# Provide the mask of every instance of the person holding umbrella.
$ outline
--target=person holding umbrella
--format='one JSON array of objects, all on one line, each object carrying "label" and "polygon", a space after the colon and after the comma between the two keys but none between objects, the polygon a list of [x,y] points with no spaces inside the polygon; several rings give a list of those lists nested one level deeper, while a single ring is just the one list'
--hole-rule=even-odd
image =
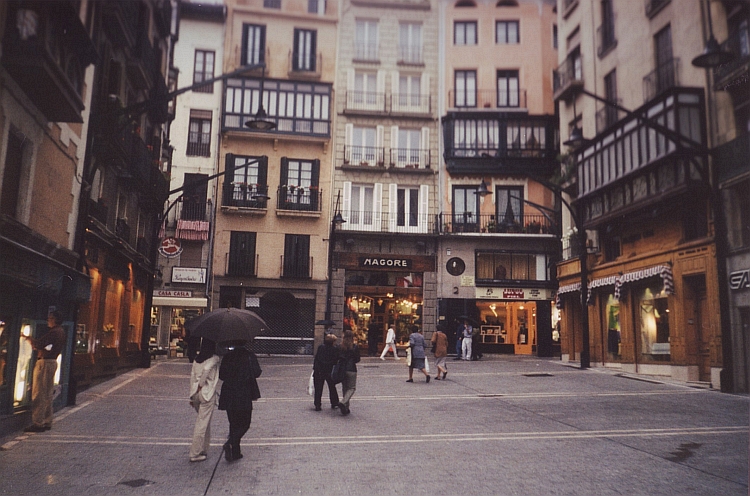
[{"label": "person holding umbrella", "polygon": [[219,377],[223,382],[219,399],[219,410],[226,410],[229,423],[229,433],[228,440],[223,447],[226,460],[230,462],[243,458],[240,446],[241,439],[249,429],[252,418],[253,402],[262,397],[256,380],[262,373],[257,357],[249,348],[249,343],[242,341],[232,341],[227,343],[228,352],[222,360],[219,372]]}]

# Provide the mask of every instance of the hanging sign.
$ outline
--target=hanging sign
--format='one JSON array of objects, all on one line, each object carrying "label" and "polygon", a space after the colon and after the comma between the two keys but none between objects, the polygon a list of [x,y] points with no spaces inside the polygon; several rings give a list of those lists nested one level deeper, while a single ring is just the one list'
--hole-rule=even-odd
[{"label": "hanging sign", "polygon": [[173,237],[167,237],[162,240],[158,249],[159,253],[163,256],[167,258],[174,258],[180,255],[182,251],[182,247],[180,241]]}]

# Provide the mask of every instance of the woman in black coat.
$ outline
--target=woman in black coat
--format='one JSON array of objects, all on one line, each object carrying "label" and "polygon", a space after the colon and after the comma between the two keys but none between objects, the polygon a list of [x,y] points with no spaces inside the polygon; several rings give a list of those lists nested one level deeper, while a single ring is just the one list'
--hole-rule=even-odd
[{"label": "woman in black coat", "polygon": [[230,352],[223,358],[219,371],[219,377],[223,382],[219,402],[219,410],[226,410],[229,423],[229,439],[224,445],[225,460],[230,461],[242,458],[240,447],[241,439],[250,427],[253,407],[252,402],[261,397],[259,388],[256,379],[262,372],[256,355],[249,350],[246,345],[237,343],[233,346],[229,346]]},{"label": "woman in black coat", "polygon": [[343,335],[342,344],[340,348],[340,359],[343,363],[345,367],[346,373],[342,383],[343,398],[339,404],[339,409],[344,416],[350,414],[350,400],[356,389],[357,369],[356,365],[360,360],[360,355],[359,350],[354,338],[354,334],[352,330],[346,330]]},{"label": "woman in black coat", "polygon": [[323,344],[318,347],[315,355],[313,367],[314,397],[315,410],[320,412],[321,408],[323,388],[324,384],[328,385],[331,408],[336,408],[339,404],[339,398],[337,389],[331,377],[331,373],[333,366],[337,363],[339,356],[339,350],[335,345],[337,338],[335,334],[329,333],[325,335]]}]

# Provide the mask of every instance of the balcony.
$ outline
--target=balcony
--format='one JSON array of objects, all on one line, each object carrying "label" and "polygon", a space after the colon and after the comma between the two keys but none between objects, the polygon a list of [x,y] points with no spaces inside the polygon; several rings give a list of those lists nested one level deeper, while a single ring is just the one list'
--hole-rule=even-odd
[{"label": "balcony", "polygon": [[650,101],[667,90],[679,86],[679,66],[680,60],[677,58],[673,58],[659,66],[654,70],[643,78],[643,88],[644,104]]},{"label": "balcony", "polygon": [[577,6],[579,2],[579,0],[563,0],[563,8],[562,12],[563,14],[563,18],[567,18],[570,14]]},{"label": "balcony", "polygon": [[366,210],[342,210],[342,216],[346,222],[339,227],[341,232],[397,233],[422,234],[434,234],[436,230],[434,215],[402,212],[394,213]]},{"label": "balcony", "polygon": [[714,69],[714,74],[715,88],[718,90],[725,90],[730,89],[736,83],[747,81],[750,70],[750,34],[746,26],[744,29],[738,29],[727,38],[721,45],[722,50],[727,51],[735,55],[735,59],[728,63],[720,66]]},{"label": "balcony", "polygon": [[194,221],[210,221],[212,214],[212,202],[209,200],[197,201],[182,197],[175,206],[175,220]]},{"label": "balcony", "polygon": [[379,63],[378,52],[378,45],[375,43],[356,43],[354,49],[355,49],[354,62],[360,62]]},{"label": "balcony", "polygon": [[358,112],[369,112],[384,113],[386,112],[385,103],[386,100],[385,93],[358,91],[346,91],[346,99],[345,112],[349,112],[353,111]]},{"label": "balcony", "polygon": [[458,111],[474,111],[483,109],[496,110],[500,109],[506,111],[519,110],[526,111],[526,89],[520,89],[513,91],[505,91],[498,89],[477,90],[475,94],[468,95],[464,92],[456,93],[455,89],[449,91],[448,98],[452,109]]},{"label": "balcony", "polygon": [[439,234],[485,233],[490,234],[522,234],[527,235],[554,234],[553,227],[546,216],[539,214],[531,214],[500,216],[483,214],[473,214],[469,212],[459,214],[445,213],[437,214],[437,230]]},{"label": "balcony", "polygon": [[322,193],[317,186],[305,188],[288,185],[280,185],[277,191],[277,209],[301,212],[320,212],[322,201]]},{"label": "balcony", "polygon": [[[616,124],[620,117],[620,111],[616,108],[606,105],[605,105],[596,112],[596,130],[597,134],[604,132],[612,126]],[[615,103],[621,106],[621,101],[619,98]]]},{"label": "balcony", "polygon": [[344,164],[349,166],[362,167],[367,167],[384,166],[384,148],[380,147],[368,146],[351,145],[347,146],[344,146]]},{"label": "balcony", "polygon": [[249,209],[266,209],[268,197],[268,185],[264,184],[251,184],[242,182],[230,181],[225,181],[223,186],[222,207],[235,207]]},{"label": "balcony", "polygon": [[430,149],[399,148],[392,148],[390,151],[390,166],[395,169],[414,170],[430,170]]},{"label": "balcony", "polygon": [[96,57],[94,46],[79,18],[76,8],[78,2],[60,1],[56,2],[8,2],[8,11],[5,16],[8,22],[2,44],[3,50],[1,62],[10,75],[47,119],[52,122],[83,122],[81,113],[84,108],[82,97],[85,69]]},{"label": "balcony", "polygon": [[556,69],[553,72],[553,83],[554,99],[557,101],[561,99],[566,100],[573,96],[584,87],[582,71],[582,61],[581,56],[577,53],[573,53]]},{"label": "balcony", "polygon": [[390,101],[391,105],[390,110],[391,114],[414,115],[413,114],[431,115],[431,97],[428,95],[401,93],[395,93],[391,95]]},{"label": "balcony", "polygon": [[750,133],[745,132],[734,139],[717,147],[713,150],[714,154],[715,163],[718,168],[719,182],[722,183],[735,178],[748,171],[750,167]]},{"label": "balcony", "polygon": [[463,112],[452,112],[442,119],[445,147],[444,155],[448,171],[452,174],[459,173],[486,174],[534,174],[546,177],[554,172],[556,166],[557,146],[557,122],[553,116],[535,116],[521,115],[517,116],[500,113],[493,114],[480,112],[469,113]]}]

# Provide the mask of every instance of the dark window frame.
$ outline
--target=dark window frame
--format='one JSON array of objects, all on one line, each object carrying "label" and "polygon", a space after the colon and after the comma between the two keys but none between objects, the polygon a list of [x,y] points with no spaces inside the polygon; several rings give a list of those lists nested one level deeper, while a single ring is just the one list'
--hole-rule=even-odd
[{"label": "dark window frame", "polygon": [[[215,57],[215,51],[209,50],[205,50],[195,49],[194,60],[193,83],[194,85],[213,78],[214,74],[216,60]],[[214,89],[213,83],[196,87],[193,91],[201,93],[213,93]],[[210,71],[206,70],[207,60],[209,54],[212,58]],[[198,72],[197,68],[199,64],[202,64],[203,70]]]},{"label": "dark window frame", "polygon": [[255,232],[241,231],[230,231],[230,244],[228,256],[228,260],[227,275],[234,277],[255,277],[255,263],[257,244],[257,235]]},{"label": "dark window frame", "polygon": [[[453,42],[454,46],[474,46],[478,45],[478,21],[454,21],[454,25],[453,34],[454,41]],[[472,43],[468,40],[466,35],[467,33],[466,29],[469,25],[474,27],[473,38]],[[458,30],[459,26],[463,28],[463,43],[458,43]]]},{"label": "dark window frame", "polygon": [[286,234],[285,235],[283,267],[282,278],[311,279],[310,269],[311,265],[310,260],[310,235]]},{"label": "dark window frame", "polygon": [[[244,65],[252,65],[265,63],[266,35],[266,26],[262,25],[249,23],[243,24],[242,31],[242,48],[241,59]],[[250,34],[254,34],[256,30],[259,32],[259,39],[251,39]],[[257,42],[258,46],[253,45]],[[257,53],[257,59],[254,57]],[[252,41],[253,46],[250,45]]]},{"label": "dark window frame", "polygon": [[[292,62],[292,70],[299,71],[316,72],[317,58],[317,30],[309,29],[295,28],[294,32]],[[304,39],[303,35],[310,35],[309,43]],[[308,52],[306,54],[300,52]],[[305,46],[300,46],[302,44]]]},{"label": "dark window frame", "polygon": [[[500,44],[515,45],[520,44],[520,21],[516,20],[497,20],[495,24],[495,44]],[[500,25],[505,25],[505,40],[500,40],[499,37],[498,29]],[[515,40],[510,40],[510,31],[509,27],[512,25],[516,26],[515,27]]]},{"label": "dark window frame", "polygon": [[[196,156],[211,157],[211,149],[212,119],[208,118],[191,116],[189,120],[188,137],[186,152],[186,156]],[[203,127],[208,124],[208,131]],[[196,130],[193,129],[195,124]]]},{"label": "dark window frame", "polygon": [[[477,107],[478,96],[477,84],[477,70],[456,70],[454,74],[454,106],[457,108],[473,108]],[[463,79],[464,83],[464,91],[462,92],[463,98],[463,104],[459,106],[458,101],[459,93],[457,89],[459,79]],[[471,94],[467,89],[466,83],[470,78],[467,77],[473,74],[474,90]]]}]

